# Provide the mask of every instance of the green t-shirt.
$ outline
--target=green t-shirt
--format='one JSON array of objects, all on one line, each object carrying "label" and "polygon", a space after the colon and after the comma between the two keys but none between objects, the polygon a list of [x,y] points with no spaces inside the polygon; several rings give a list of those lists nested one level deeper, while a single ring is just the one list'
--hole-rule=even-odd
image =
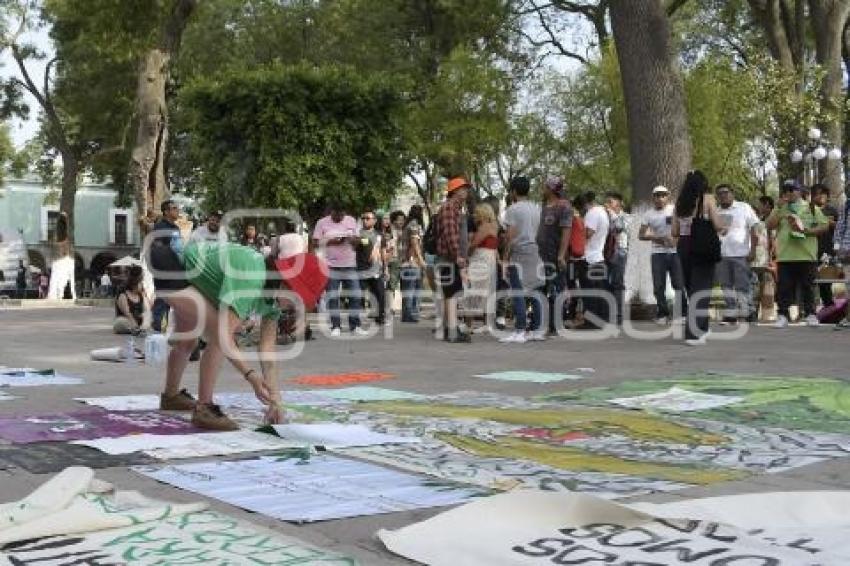
[{"label": "green t-shirt", "polygon": [[185,249],[183,259],[189,283],[195,287],[217,307],[226,306],[232,309],[240,319],[244,320],[255,313],[265,318],[279,318],[280,311],[272,297],[263,297],[262,293],[266,282],[266,268],[263,256],[252,248],[230,243],[197,242],[188,245]]},{"label": "green t-shirt", "polygon": [[780,220],[777,231],[777,262],[786,262],[804,261],[813,262],[817,261],[818,237],[811,235],[800,237],[798,232],[795,236],[788,216],[794,214],[800,218],[804,227],[810,229],[827,224],[827,219],[819,207],[815,206],[813,214],[811,205],[803,200],[775,210],[771,216],[778,216]]}]

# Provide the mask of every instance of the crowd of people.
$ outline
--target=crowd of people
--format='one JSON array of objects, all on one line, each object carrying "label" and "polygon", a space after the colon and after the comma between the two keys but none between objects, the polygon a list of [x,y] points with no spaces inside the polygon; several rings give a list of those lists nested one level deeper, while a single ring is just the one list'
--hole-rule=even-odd
[{"label": "crowd of people", "polygon": [[[438,338],[454,343],[471,343],[473,334],[506,329],[511,318],[513,330],[502,334],[501,342],[511,344],[541,341],[566,329],[596,330],[620,324],[630,315],[626,300],[625,272],[633,237],[649,243],[657,325],[682,324],[687,345],[704,345],[709,335],[709,306],[722,290],[721,324],[770,320],[778,328],[788,327],[794,303],[804,324],[816,327],[828,312],[838,328],[847,328],[846,299],[834,298],[830,280],[818,280],[819,267],[850,255],[848,207],[839,213],[830,204],[829,188],[819,184],[808,190],[793,180],[782,185],[778,201],[763,195],[755,207],[736,198],[735,188],[725,183],[712,188],[701,171],[689,172],[673,203],[668,187],[655,186],[649,210],[630,215],[619,193],[567,195],[562,178],[552,176],[542,181],[538,203],[529,178],[512,178],[505,211],[495,197],[476,202],[471,184],[461,176],[448,180],[445,199],[426,225],[421,205],[388,214],[368,208],[353,216],[340,203],[331,204],[306,238],[294,222],[287,222],[280,234],[266,237],[253,224],[245,225],[237,241],[230,242],[221,224],[223,213],[215,210],[185,243],[176,222],[181,211],[173,201],[164,202],[145,261],[153,269],[157,298],[151,302],[144,296],[139,272],[116,297],[116,331],[133,332],[147,326],[161,331],[168,311],[174,328],[161,403],[163,409],[192,410],[195,425],[224,431],[237,427],[213,402],[212,394],[221,362],[227,358],[249,382],[260,400],[267,404],[270,423],[283,417],[273,352],[280,335],[306,329],[306,312],[316,307],[327,314],[330,338],[342,337],[344,314],[351,336],[370,336],[363,322],[368,311],[377,325],[392,324],[399,295],[401,323],[416,323],[422,318],[421,299],[431,295],[437,305]],[[248,366],[236,338],[248,327],[259,328],[260,373]],[[183,372],[192,356],[200,357],[200,386],[197,400],[180,387]],[[815,289],[819,291],[821,308],[816,310]],[[201,353],[198,338],[202,336],[206,344]]]}]

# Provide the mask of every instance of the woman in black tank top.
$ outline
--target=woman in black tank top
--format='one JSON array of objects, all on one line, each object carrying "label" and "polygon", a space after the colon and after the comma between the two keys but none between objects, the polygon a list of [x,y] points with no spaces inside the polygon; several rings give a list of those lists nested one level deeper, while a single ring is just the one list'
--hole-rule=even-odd
[{"label": "woman in black tank top", "polygon": [[150,305],[142,287],[142,269],[135,266],[130,269],[126,287],[116,298],[115,307],[116,318],[113,325],[114,333],[119,334],[127,334],[149,326],[150,322]]}]

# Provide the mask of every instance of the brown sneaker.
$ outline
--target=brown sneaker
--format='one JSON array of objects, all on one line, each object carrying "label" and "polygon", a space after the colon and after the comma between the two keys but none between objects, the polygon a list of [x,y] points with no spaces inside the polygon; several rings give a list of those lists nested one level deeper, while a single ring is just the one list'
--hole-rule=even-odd
[{"label": "brown sneaker", "polygon": [[238,424],[226,416],[222,411],[219,405],[211,403],[207,404],[203,403],[197,403],[193,412],[191,420],[192,424],[200,428],[211,430],[226,431],[232,431],[240,429]]},{"label": "brown sneaker", "polygon": [[165,394],[161,394],[160,399],[160,410],[173,411],[191,411],[195,409],[196,405],[196,401],[186,389],[182,389],[180,392],[173,396],[166,396]]}]

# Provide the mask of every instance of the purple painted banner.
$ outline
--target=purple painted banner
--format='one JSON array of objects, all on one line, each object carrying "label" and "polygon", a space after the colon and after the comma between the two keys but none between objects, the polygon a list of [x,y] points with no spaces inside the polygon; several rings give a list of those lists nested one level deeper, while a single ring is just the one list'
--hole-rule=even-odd
[{"label": "purple painted banner", "polygon": [[0,419],[0,437],[15,443],[23,444],[35,442],[85,440],[106,437],[117,437],[140,433],[159,434],[184,434],[204,431],[193,426],[187,420],[175,415],[153,411],[124,411],[120,412],[98,411],[84,411],[46,415],[27,415]]}]

